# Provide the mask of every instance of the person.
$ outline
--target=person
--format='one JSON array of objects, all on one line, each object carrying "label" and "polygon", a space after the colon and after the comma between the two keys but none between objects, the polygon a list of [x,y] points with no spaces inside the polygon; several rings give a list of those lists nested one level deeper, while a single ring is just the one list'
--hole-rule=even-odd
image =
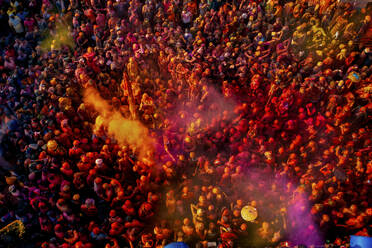
[{"label": "person", "polygon": [[190,26],[190,24],[192,20],[192,15],[191,11],[187,8],[183,10],[181,14],[182,18],[182,22],[183,22],[185,28],[191,27]]},{"label": "person", "polygon": [[21,18],[16,15],[14,15],[13,13],[9,15],[9,25],[16,34],[21,35],[24,31],[24,29]]}]

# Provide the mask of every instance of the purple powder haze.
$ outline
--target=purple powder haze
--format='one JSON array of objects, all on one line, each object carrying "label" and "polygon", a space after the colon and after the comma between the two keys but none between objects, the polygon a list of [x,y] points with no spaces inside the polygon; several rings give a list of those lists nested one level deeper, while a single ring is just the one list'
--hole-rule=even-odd
[{"label": "purple powder haze", "polygon": [[[313,219],[310,209],[310,203],[308,202],[306,193],[299,193],[296,185],[285,178],[268,169],[250,168],[246,164],[245,176],[245,180],[234,187],[240,191],[234,193],[237,197],[242,199],[246,202],[257,201],[257,208],[259,216],[259,223],[265,222],[277,224],[270,224],[274,232],[283,231],[283,222],[288,227],[284,235],[285,239],[295,245],[303,244],[308,245],[314,245],[321,244],[323,239]],[[278,224],[277,219],[281,224]]]},{"label": "purple powder haze", "polygon": [[310,212],[309,203],[305,197],[305,195],[297,195],[295,201],[288,205],[288,222],[290,226],[289,239],[292,243],[309,245],[320,244],[322,243],[322,238],[319,231],[317,229],[311,214]]}]

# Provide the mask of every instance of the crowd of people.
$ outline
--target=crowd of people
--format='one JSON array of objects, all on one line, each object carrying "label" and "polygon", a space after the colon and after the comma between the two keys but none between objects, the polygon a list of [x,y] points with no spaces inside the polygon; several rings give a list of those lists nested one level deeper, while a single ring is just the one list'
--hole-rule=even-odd
[{"label": "crowd of people", "polygon": [[[372,174],[371,113],[372,37],[371,4],[361,9],[343,1],[329,0],[234,0],[141,0],[84,0],[0,0],[0,95],[1,109],[0,228],[16,220],[22,221],[25,231],[21,240],[12,231],[0,236],[0,247],[106,247],[162,247],[174,241],[187,243],[190,247],[274,247],[288,241],[295,245],[346,245],[349,235],[371,236],[371,209],[370,196]],[[96,129],[97,111],[83,100],[84,91],[94,88],[113,109],[129,120],[137,120],[145,126],[153,142],[144,155],[132,142],[122,146],[105,128]],[[243,206],[257,208],[258,217],[249,223],[240,216]]]}]

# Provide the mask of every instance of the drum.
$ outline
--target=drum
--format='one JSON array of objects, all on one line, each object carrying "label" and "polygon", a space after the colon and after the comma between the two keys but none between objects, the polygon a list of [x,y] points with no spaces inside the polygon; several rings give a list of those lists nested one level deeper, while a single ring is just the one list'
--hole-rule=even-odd
[{"label": "drum", "polygon": [[253,221],[258,217],[258,213],[256,208],[246,205],[248,206],[244,206],[241,211],[241,217],[246,221]]}]

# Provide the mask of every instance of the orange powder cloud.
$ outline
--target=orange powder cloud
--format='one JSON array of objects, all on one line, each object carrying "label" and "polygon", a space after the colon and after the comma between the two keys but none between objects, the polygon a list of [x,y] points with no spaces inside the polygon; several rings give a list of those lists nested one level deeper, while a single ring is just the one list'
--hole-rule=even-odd
[{"label": "orange powder cloud", "polygon": [[124,118],[122,114],[118,111],[114,109],[107,101],[102,98],[97,90],[93,88],[87,88],[84,92],[84,103],[88,105],[93,106],[95,110],[98,114],[95,124],[94,128],[94,132],[96,132],[102,128],[104,128],[109,136],[113,138],[117,141],[119,145],[128,145],[134,150],[138,152],[140,157],[144,156],[149,152],[153,151],[154,144],[153,140],[149,135],[148,130],[140,121],[136,120],[132,120]]}]

